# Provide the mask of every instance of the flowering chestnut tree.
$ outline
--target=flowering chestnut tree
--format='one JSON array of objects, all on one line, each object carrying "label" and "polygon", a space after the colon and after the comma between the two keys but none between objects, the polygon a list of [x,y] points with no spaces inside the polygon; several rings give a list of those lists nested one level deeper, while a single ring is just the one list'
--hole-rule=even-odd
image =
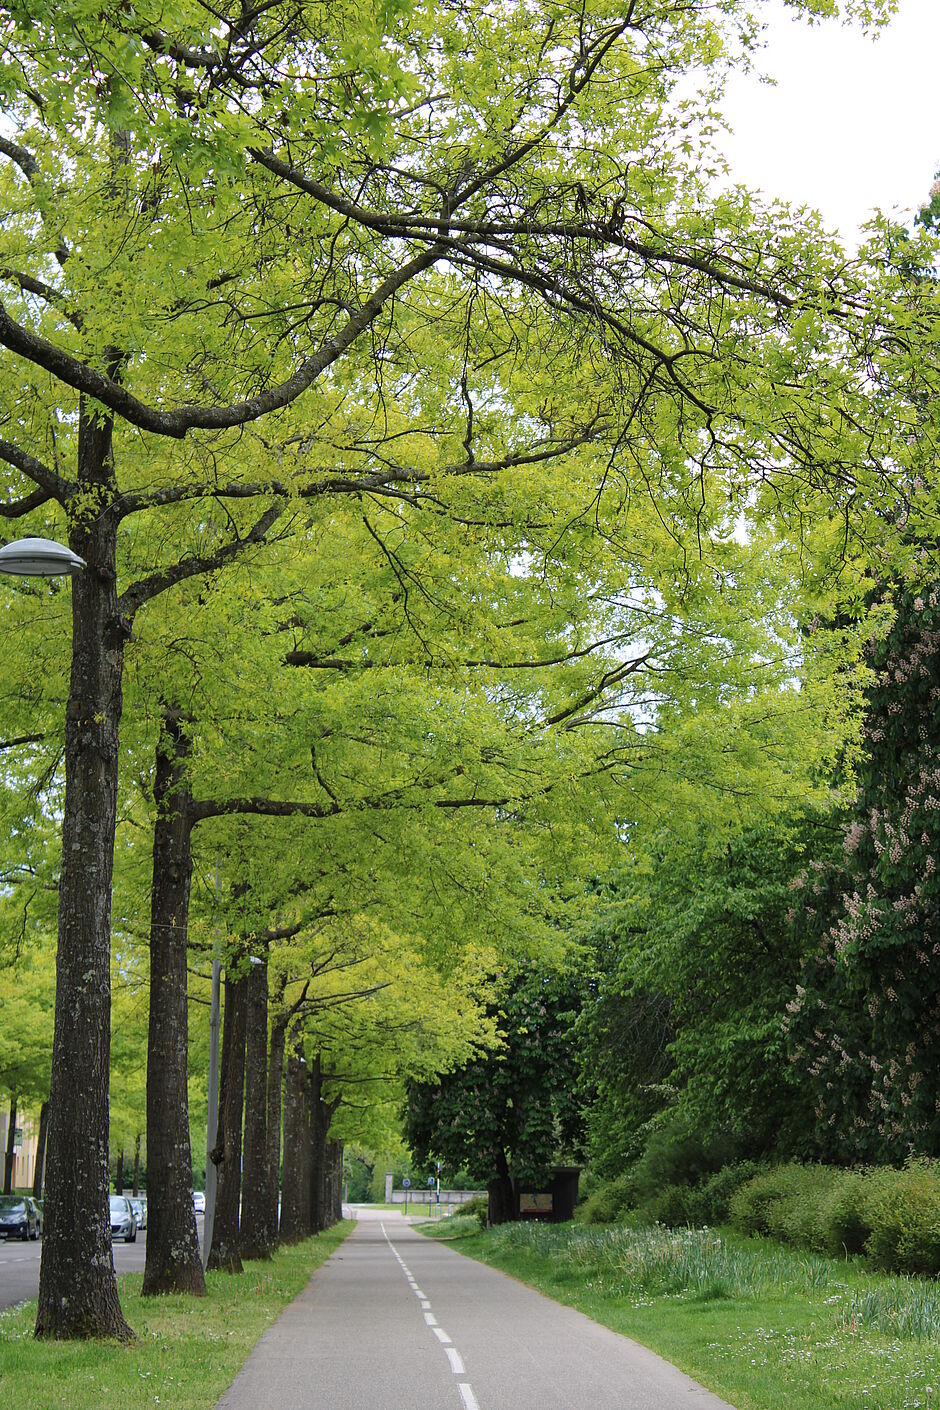
[{"label": "flowering chestnut tree", "polygon": [[820,945],[807,964],[787,1017],[794,1059],[804,1069],[815,1095],[819,1143],[825,1155],[844,1160],[899,1160],[913,1152],[935,1156],[940,1150],[940,1109],[935,1078],[940,1054],[940,790],[940,588],[898,591],[894,624],[884,638],[869,642],[868,657],[874,672],[865,726],[867,749],[858,794],[846,825],[842,866],[813,868],[797,882],[801,919],[820,932]]}]

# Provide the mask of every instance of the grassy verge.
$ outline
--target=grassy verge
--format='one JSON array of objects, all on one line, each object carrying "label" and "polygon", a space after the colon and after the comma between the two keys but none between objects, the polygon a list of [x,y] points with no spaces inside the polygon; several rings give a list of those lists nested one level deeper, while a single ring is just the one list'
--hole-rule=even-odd
[{"label": "grassy verge", "polygon": [[354,1226],[346,1220],[316,1238],[279,1250],[271,1261],[248,1263],[242,1275],[208,1274],[208,1297],[200,1299],[172,1297],[143,1299],[140,1295],[142,1274],[128,1274],[119,1279],[122,1308],[138,1339],[132,1346],[95,1342],[38,1342],[34,1339],[35,1301],[0,1313],[0,1405],[26,1410],[96,1410],[121,1404],[139,1410],[158,1405],[163,1410],[212,1410],[256,1342]]},{"label": "grassy verge", "polygon": [[[511,1274],[603,1324],[650,1347],[741,1410],[940,1410],[940,1287],[929,1281],[876,1275],[857,1264],[795,1252],[772,1243],[724,1236],[724,1232],[520,1224],[481,1233],[468,1219],[439,1230],[458,1250]],[[427,1225],[421,1231],[438,1236],[438,1225]]]}]

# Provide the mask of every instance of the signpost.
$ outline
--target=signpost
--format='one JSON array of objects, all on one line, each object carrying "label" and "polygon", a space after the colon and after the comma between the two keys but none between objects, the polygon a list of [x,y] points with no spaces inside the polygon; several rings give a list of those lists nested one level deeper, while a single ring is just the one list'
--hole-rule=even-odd
[{"label": "signpost", "polygon": [[402,1185],[405,1192],[404,1211],[405,1217],[407,1217],[408,1209],[408,1193],[411,1183],[409,1177],[404,1177],[402,1181]]}]

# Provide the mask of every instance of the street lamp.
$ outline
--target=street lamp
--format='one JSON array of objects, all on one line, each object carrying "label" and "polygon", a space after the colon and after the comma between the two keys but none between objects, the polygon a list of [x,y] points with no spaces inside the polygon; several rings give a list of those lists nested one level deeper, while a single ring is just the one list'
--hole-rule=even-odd
[{"label": "street lamp", "polygon": [[71,574],[81,570],[85,565],[84,560],[67,547],[46,538],[31,537],[14,541],[0,548],[0,571],[21,576],[36,576],[45,577]]}]

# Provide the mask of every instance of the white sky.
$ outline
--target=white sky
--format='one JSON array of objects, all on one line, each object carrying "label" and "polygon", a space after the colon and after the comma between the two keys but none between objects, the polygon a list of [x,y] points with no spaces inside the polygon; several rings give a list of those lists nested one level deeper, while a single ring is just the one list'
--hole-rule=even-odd
[{"label": "white sky", "polygon": [[940,164],[940,0],[900,0],[896,16],[877,38],[866,37],[858,27],[829,21],[812,26],[792,19],[779,0],[766,5],[769,26],[758,68],[778,81],[775,87],[760,83],[757,76],[733,78],[723,109],[735,132],[722,141],[735,180],[766,195],[820,210],[827,225],[838,229],[849,246],[857,243],[858,231],[874,207],[911,215],[925,198]]}]

